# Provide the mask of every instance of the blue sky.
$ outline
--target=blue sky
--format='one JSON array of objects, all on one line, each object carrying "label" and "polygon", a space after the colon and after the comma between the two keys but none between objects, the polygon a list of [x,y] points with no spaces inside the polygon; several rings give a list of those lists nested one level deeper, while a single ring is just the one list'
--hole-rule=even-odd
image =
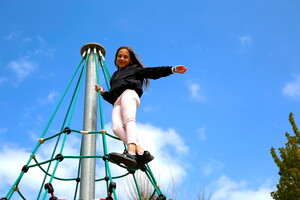
[{"label": "blue sky", "polygon": [[[211,200],[250,200],[271,199],[269,193],[274,190],[279,178],[277,174],[278,170],[270,154],[270,147],[281,148],[286,141],[284,132],[292,132],[288,119],[289,112],[295,113],[296,124],[300,119],[300,36],[300,2],[295,0],[281,1],[277,0],[253,1],[240,1],[236,0],[222,1],[184,0],[165,1],[150,0],[140,1],[133,0],[125,1],[32,1],[0,0],[0,88],[1,92],[0,105],[0,139],[2,144],[0,148],[0,161],[8,165],[0,165],[0,196],[5,196],[28,158],[81,58],[79,53],[82,46],[89,42],[96,42],[105,46],[107,64],[111,73],[115,70],[113,62],[115,51],[119,46],[130,45],[140,57],[145,66],[165,66],[183,64],[189,68],[185,75],[177,74],[151,82],[151,86],[142,97],[137,119],[147,147],[157,158],[150,164],[156,172],[162,174],[162,182],[170,183],[173,177],[176,186],[193,198],[205,188],[206,194],[210,194]],[[110,125],[111,105],[104,103],[106,125]],[[82,115],[78,114],[74,121],[74,129],[82,129]],[[73,138],[70,152],[78,152],[78,138]],[[51,131],[55,132],[60,128],[54,126]]]}]

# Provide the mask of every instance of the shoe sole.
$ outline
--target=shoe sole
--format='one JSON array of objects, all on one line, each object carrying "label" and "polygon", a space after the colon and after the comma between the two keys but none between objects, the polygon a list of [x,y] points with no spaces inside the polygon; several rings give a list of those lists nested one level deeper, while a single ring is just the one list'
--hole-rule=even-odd
[{"label": "shoe sole", "polygon": [[124,164],[126,167],[131,168],[136,168],[137,163],[132,159],[127,157],[123,154],[117,153],[113,152],[115,153],[109,153],[110,158],[115,161],[115,162]]}]

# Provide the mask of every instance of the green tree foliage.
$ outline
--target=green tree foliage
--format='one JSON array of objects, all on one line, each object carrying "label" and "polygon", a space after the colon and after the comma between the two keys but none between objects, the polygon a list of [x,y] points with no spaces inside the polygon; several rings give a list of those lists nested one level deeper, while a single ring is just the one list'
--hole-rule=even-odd
[{"label": "green tree foliage", "polygon": [[284,147],[278,149],[280,154],[280,159],[277,155],[274,148],[272,146],[271,151],[272,156],[279,169],[279,176],[280,174],[279,184],[277,184],[277,191],[272,192],[271,195],[275,200],[300,200],[300,134],[294,119],[293,113],[290,113],[289,120],[292,126],[294,132],[293,136],[286,132],[287,141]]}]

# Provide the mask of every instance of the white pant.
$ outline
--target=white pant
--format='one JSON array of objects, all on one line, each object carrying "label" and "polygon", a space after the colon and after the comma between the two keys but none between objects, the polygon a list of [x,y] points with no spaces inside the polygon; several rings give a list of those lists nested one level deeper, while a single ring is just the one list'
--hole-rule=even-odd
[{"label": "white pant", "polygon": [[127,89],[121,94],[114,104],[114,107],[112,113],[112,120],[113,132],[126,144],[135,144],[140,147],[139,139],[139,135],[137,130],[136,119],[136,110],[137,108],[140,104],[140,99],[137,93],[133,90],[131,90]]}]

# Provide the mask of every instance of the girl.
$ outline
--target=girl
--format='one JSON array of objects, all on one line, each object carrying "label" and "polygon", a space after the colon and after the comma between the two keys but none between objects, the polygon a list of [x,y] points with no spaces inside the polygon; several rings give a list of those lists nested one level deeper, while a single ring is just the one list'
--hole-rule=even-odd
[{"label": "girl", "polygon": [[148,87],[149,85],[149,79],[156,79],[168,76],[174,73],[179,73],[183,74],[187,69],[185,66],[181,65],[165,67],[150,67],[144,68],[143,64],[138,60],[137,56],[131,48],[127,46],[121,46],[116,53],[114,63],[118,69],[112,76],[110,82],[110,90],[106,91],[99,85],[95,85],[95,90],[100,92],[103,98],[114,106],[112,113],[112,120],[113,132],[128,146],[128,151],[122,154],[116,153],[110,153],[110,158],[117,162],[125,164],[129,168],[139,168],[154,159],[154,158],[149,152],[144,150],[139,142],[139,136],[136,123],[136,110],[140,103],[140,98],[143,93],[143,86]]}]

